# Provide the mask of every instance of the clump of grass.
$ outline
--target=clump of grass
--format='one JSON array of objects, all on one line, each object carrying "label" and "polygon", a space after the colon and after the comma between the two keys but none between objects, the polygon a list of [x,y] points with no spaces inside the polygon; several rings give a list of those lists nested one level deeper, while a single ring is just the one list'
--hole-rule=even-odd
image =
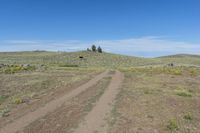
[{"label": "clump of grass", "polygon": [[169,120],[167,127],[171,132],[179,130],[178,129],[178,125],[176,120],[174,119],[170,119],[172,120]]},{"label": "clump of grass", "polygon": [[178,92],[177,91],[176,95],[184,97],[192,97],[192,94],[190,92],[183,90]]},{"label": "clump of grass", "polygon": [[21,68],[22,72],[23,70],[28,71],[32,71],[36,69],[36,67],[34,66],[25,66],[27,67],[23,67]]},{"label": "clump of grass", "polygon": [[0,106],[2,104],[7,97],[8,96],[1,96],[0,94]]},{"label": "clump of grass", "polygon": [[149,90],[144,90],[144,94],[152,94],[153,92]]},{"label": "clump of grass", "polygon": [[181,75],[183,73],[179,70],[174,70],[173,73],[175,75]]},{"label": "clump of grass", "polygon": [[200,72],[200,70],[198,69],[194,69],[190,70],[190,75],[193,76],[198,75]]},{"label": "clump of grass", "polygon": [[192,113],[189,113],[185,114],[183,118],[187,120],[192,120],[193,118],[191,114]]},{"label": "clump of grass", "polygon": [[3,71],[5,74],[11,74],[16,73],[12,70],[14,69],[8,68]]},{"label": "clump of grass", "polygon": [[7,114],[11,111],[7,108],[0,110],[0,117],[6,117],[10,114]]},{"label": "clump of grass", "polygon": [[194,69],[190,70],[191,75],[192,74],[196,73],[200,73],[200,70],[198,69]]},{"label": "clump of grass", "polygon": [[34,66],[26,65],[28,66],[22,65],[8,65],[10,66],[5,66],[7,67],[3,68],[3,73],[8,74],[12,74],[22,71],[32,71],[36,69],[36,67]]},{"label": "clump of grass", "polygon": [[19,98],[13,98],[13,103],[15,104],[19,104],[23,103],[23,99]]},{"label": "clump of grass", "polygon": [[182,75],[182,73],[181,68],[177,67],[175,68],[165,68],[164,71],[166,73],[174,75]]}]

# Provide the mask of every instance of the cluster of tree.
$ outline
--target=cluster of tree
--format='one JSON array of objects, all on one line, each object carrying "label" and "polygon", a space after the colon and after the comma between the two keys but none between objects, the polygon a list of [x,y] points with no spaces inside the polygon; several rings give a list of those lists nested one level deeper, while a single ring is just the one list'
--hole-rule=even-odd
[{"label": "cluster of tree", "polygon": [[93,46],[92,44],[91,49],[87,48],[87,51],[97,52],[102,53],[103,52],[101,47],[99,45],[98,48],[94,45]]}]

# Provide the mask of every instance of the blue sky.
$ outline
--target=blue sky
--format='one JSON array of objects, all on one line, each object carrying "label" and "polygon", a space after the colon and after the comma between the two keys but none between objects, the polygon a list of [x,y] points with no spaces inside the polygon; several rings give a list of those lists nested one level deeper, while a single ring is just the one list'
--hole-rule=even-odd
[{"label": "blue sky", "polygon": [[149,57],[171,54],[183,53],[200,54],[200,0],[0,0],[0,51],[19,51],[34,50],[38,49],[42,50],[61,51],[73,51],[82,50],[94,43],[94,44],[102,46],[105,51],[129,55]]}]

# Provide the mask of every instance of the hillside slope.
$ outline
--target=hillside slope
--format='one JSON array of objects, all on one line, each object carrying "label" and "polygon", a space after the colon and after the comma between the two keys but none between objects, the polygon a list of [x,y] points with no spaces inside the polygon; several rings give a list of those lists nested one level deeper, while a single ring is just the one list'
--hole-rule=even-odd
[{"label": "hillside slope", "polygon": [[[0,53],[0,63],[11,64],[41,64],[54,65],[58,64],[62,65],[66,64],[71,65],[77,65],[83,67],[87,67],[91,66],[96,67],[98,66],[103,67],[119,67],[138,66],[149,65],[153,64],[157,64],[157,61],[154,59],[148,59],[136,57],[127,56],[114,54],[108,53],[98,53],[85,51],[81,51],[79,52],[22,52],[4,53]],[[81,60],[80,56],[84,57]]]},{"label": "hillside slope", "polygon": [[[166,56],[155,58],[145,58],[129,56],[115,54],[109,53],[98,53],[85,51],[73,52],[50,52],[40,51],[37,51],[33,52],[16,52],[0,53],[0,64],[35,64],[56,65],[76,65],[80,67],[112,67],[110,68],[123,67],[143,66],[152,65],[163,65],[171,63],[174,63],[180,65],[200,65],[200,56],[196,55],[189,55],[185,54],[175,55]],[[80,56],[82,57],[84,58],[80,58]]]},{"label": "hillside slope", "polygon": [[200,63],[200,57],[199,55],[183,54],[176,54],[178,55],[174,55],[164,56],[156,58],[157,60],[163,63],[174,63],[182,65],[198,65],[199,67]]}]

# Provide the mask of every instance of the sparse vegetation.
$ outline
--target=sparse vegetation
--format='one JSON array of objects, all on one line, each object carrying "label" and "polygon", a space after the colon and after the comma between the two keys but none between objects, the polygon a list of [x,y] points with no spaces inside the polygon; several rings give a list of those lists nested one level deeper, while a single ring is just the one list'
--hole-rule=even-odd
[{"label": "sparse vegetation", "polygon": [[[199,101],[200,95],[199,85],[200,86],[199,78],[200,71],[198,67],[200,61],[199,57],[187,56],[182,57],[177,56],[157,58],[142,58],[118,55],[104,52],[101,54],[97,47],[95,52],[89,49],[86,51],[66,53],[67,52],[48,52],[44,51],[30,52],[0,53],[0,114],[3,120],[10,116],[9,111],[13,111],[13,108],[27,105],[22,103],[26,103],[26,99],[31,102],[41,98],[51,96],[51,92],[54,95],[58,90],[69,91],[72,85],[79,85],[92,78],[92,75],[96,74],[106,69],[114,70],[119,69],[125,74],[125,79],[122,87],[117,97],[111,116],[109,131],[111,133],[121,133],[126,131],[128,133],[145,131],[150,132],[174,132],[181,133],[186,131],[183,127],[187,127],[187,130],[191,132],[197,133],[200,129],[196,123],[199,123],[200,116],[198,108],[200,105]],[[103,91],[104,87],[97,95],[93,95],[93,97],[77,109],[74,110],[78,111],[81,110],[86,111],[91,110],[96,100]],[[167,64],[172,63],[173,61],[173,66],[168,66]],[[110,76],[115,71],[109,71]],[[169,119],[170,118],[177,118],[175,119]]]},{"label": "sparse vegetation", "polygon": [[188,113],[184,115],[184,119],[188,120],[192,120],[193,118],[191,114],[192,113]]},{"label": "sparse vegetation", "polygon": [[91,69],[93,68],[87,69],[82,69],[72,65],[72,66],[59,67],[59,70],[57,67],[53,68],[50,69],[52,70],[38,71],[28,71],[28,73],[21,71],[16,72],[18,73],[13,74],[9,74],[1,73],[0,76],[0,108],[5,108],[9,107],[9,110],[11,110],[17,106],[21,104],[30,100],[33,100],[49,93],[49,92],[56,91],[60,89],[65,88],[65,90],[68,90],[72,84],[87,80],[94,74],[102,70],[96,69]]},{"label": "sparse vegetation", "polygon": [[178,130],[178,125],[175,119],[170,119],[172,120],[169,120],[167,127],[171,132],[173,132],[177,130]]},{"label": "sparse vegetation", "polygon": [[11,74],[13,74],[19,72],[32,71],[36,70],[36,67],[35,66],[27,65],[5,65],[5,66],[0,68],[0,73]]},{"label": "sparse vegetation", "polygon": [[11,111],[7,108],[3,108],[5,109],[0,109],[0,118],[2,117],[6,117],[10,115],[8,113]]},{"label": "sparse vegetation", "polygon": [[[197,125],[192,123],[199,123],[200,116],[199,111],[197,107],[200,106],[199,100],[200,100],[199,93],[200,95],[199,85],[200,87],[200,76],[193,76],[190,74],[191,68],[179,66],[174,67],[156,66],[154,67],[134,67],[121,69],[125,74],[125,80],[120,93],[117,98],[113,109],[114,111],[111,116],[112,120],[108,120],[109,124],[110,124],[108,132],[111,133],[121,133],[125,131],[125,129],[128,133],[137,132],[165,132],[182,133],[186,131],[185,127],[187,127],[187,131],[197,133],[200,129]],[[175,70],[181,70],[181,75],[173,74]],[[188,121],[192,121],[193,122],[189,124]],[[184,113],[186,112],[193,112],[191,113]],[[195,116],[195,119],[192,117]]]},{"label": "sparse vegetation", "polygon": [[15,104],[19,104],[23,103],[23,99],[19,98],[12,98],[13,100],[11,101]]},{"label": "sparse vegetation", "polygon": [[7,96],[1,96],[0,94],[0,105],[6,100]]},{"label": "sparse vegetation", "polygon": [[178,96],[187,97],[192,97],[192,93],[186,90],[175,90],[178,92],[176,93]]}]

